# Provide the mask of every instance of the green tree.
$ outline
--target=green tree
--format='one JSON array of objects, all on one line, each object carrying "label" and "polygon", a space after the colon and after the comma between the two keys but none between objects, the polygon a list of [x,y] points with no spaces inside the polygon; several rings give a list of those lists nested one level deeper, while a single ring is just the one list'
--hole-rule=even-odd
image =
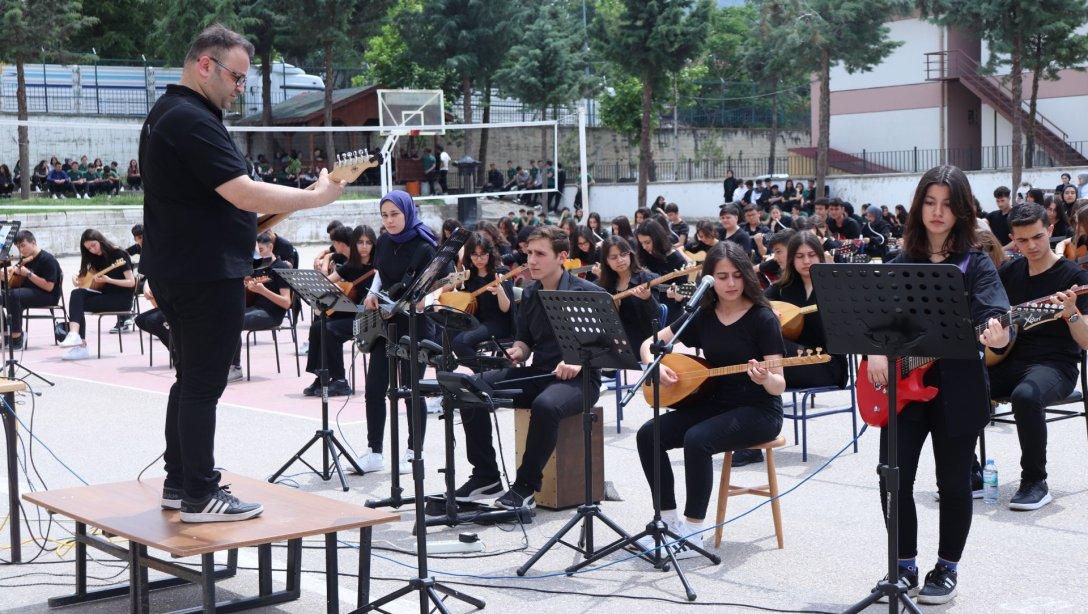
[{"label": "green tree", "polygon": [[[272,88],[271,77],[277,36],[282,36],[288,24],[286,14],[290,3],[284,0],[244,0],[239,7],[239,18],[246,26],[245,34],[254,46],[256,59],[259,61],[262,87],[261,96],[262,100],[261,125],[269,127],[272,123],[272,101],[271,94]],[[272,151],[272,133],[264,133],[263,138],[265,151]]]},{"label": "green tree", "polygon": [[368,39],[364,56],[364,74],[357,78],[357,84],[376,84],[389,89],[442,89],[451,95],[457,92],[457,84],[452,82],[449,72],[444,65],[434,66],[418,61],[420,54],[413,51],[402,33],[410,29],[423,12],[423,0],[402,0],[391,8],[376,34]]},{"label": "green tree", "polygon": [[[599,110],[602,123],[637,144],[641,136],[642,126],[641,118],[642,94],[642,82],[636,77],[629,76],[612,83],[605,91],[601,97]],[[665,109],[659,100],[655,100],[655,105],[650,115],[650,131],[656,130],[659,124],[659,119]]]},{"label": "green tree", "polygon": [[819,111],[816,172],[816,194],[823,194],[825,180],[828,172],[828,157],[830,125],[830,68],[841,63],[849,73],[869,71],[885,59],[901,42],[888,40],[889,28],[883,24],[893,17],[910,9],[907,0],[867,0],[860,2],[844,2],[840,0],[789,0],[782,3],[783,19],[790,34],[797,38],[796,44],[805,51],[798,56],[798,69],[816,73],[819,81]]},{"label": "green tree", "polygon": [[246,30],[246,25],[239,16],[235,0],[188,0],[181,2],[170,0],[148,0],[152,14],[159,15],[154,20],[149,39],[151,46],[149,50],[156,56],[166,61],[169,65],[180,66],[194,37],[205,28],[215,23],[220,23],[230,29],[241,32]]},{"label": "green tree", "polygon": [[[84,15],[80,0],[0,0],[0,18],[3,34],[0,38],[0,62],[15,64],[17,79],[17,118],[24,122],[28,117],[26,90],[25,65],[29,61],[45,60],[50,57],[66,57],[70,36],[83,28],[92,26],[96,19]],[[27,126],[21,124],[18,128],[19,163],[21,172],[20,198],[28,200],[30,193],[30,179],[32,175],[29,156],[29,135]]]},{"label": "green tree", "polygon": [[[741,68],[741,51],[752,42],[752,26],[760,20],[756,7],[761,3],[753,2],[741,5],[723,7],[713,9],[709,19],[704,62],[708,67],[712,78],[727,81],[740,81],[747,77],[749,73]],[[781,41],[780,36],[773,36],[774,40]]]},{"label": "green tree", "polygon": [[133,16],[150,14],[151,8],[151,0],[112,0],[108,2],[90,2],[84,8],[84,15],[95,18],[98,22],[74,34],[71,38],[70,48],[88,52],[94,49],[99,57],[111,59],[129,59],[138,58],[147,51],[148,30],[145,23]]},{"label": "green tree", "polygon": [[[1065,69],[1084,71],[1084,65],[1088,60],[1088,36],[1076,33],[1077,28],[1088,21],[1088,5],[1082,0],[1063,0],[1049,5],[1050,13],[1039,27],[1027,33],[1023,45],[1023,67],[1032,74],[1032,80],[1025,136],[1025,150],[1024,167],[1033,168],[1035,145],[1035,133],[1039,85],[1042,80],[1057,80],[1061,71]],[[987,68],[991,73],[998,67],[1011,65],[1011,46],[1006,38],[994,42]]]},{"label": "green tree", "polygon": [[638,206],[646,206],[647,183],[653,163],[650,137],[655,111],[654,92],[666,84],[670,73],[677,72],[700,53],[712,7],[710,0],[602,0],[596,23],[597,39],[604,56],[628,74],[638,77],[642,87],[639,150]]}]

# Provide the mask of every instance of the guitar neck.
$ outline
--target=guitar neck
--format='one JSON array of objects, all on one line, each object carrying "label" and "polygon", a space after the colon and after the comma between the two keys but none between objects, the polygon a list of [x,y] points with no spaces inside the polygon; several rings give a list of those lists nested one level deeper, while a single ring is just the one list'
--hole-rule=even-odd
[{"label": "guitar neck", "polygon": [[681,276],[687,275],[700,269],[702,265],[695,265],[681,269],[662,275],[649,281],[615,294],[613,298],[616,300],[621,300],[630,296],[640,287],[653,288],[661,284]]},{"label": "guitar neck", "polygon": [[472,298],[476,298],[480,296],[491,288],[504,282],[520,273],[526,267],[522,266],[518,266],[506,274],[497,276],[495,279],[471,293]]},{"label": "guitar neck", "polygon": [[350,288],[354,289],[356,287],[361,283],[369,279],[374,276],[378,269],[373,269],[366,273],[350,283]]},{"label": "guitar neck", "polygon": [[[826,354],[815,354],[809,355],[768,360],[757,363],[758,366],[765,369],[770,368],[799,366],[830,361],[830,356]],[[712,377],[742,373],[748,371],[749,363],[740,364],[709,369],[705,372],[707,377]]]}]

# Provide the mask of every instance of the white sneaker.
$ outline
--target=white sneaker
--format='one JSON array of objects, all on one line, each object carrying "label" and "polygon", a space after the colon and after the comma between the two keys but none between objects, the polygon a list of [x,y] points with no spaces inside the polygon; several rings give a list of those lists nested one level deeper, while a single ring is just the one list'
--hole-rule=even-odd
[{"label": "white sneaker", "polygon": [[409,448],[404,453],[399,463],[399,474],[403,475],[410,474],[412,471],[411,461],[414,460],[414,451]]},{"label": "white sneaker", "polygon": [[307,356],[308,354],[309,346],[308,342],[303,342],[299,347],[297,354],[299,356]]},{"label": "white sneaker", "polygon": [[236,366],[232,365],[229,370],[227,380],[228,383],[238,381],[243,378],[243,372],[240,366]]},{"label": "white sneaker", "polygon": [[82,360],[92,358],[85,344],[70,349],[67,353],[62,356],[62,359],[68,361]]},{"label": "white sneaker", "polygon": [[57,199],[59,198],[57,194],[53,194],[52,197],[52,199]]},{"label": "white sneaker", "polygon": [[687,543],[705,549],[704,538],[707,533],[696,533],[706,527],[702,525],[694,525],[689,523],[683,518],[679,518],[674,522],[670,522],[666,521],[670,530],[678,535],[682,538],[686,538],[685,542],[678,543],[674,545],[673,555],[678,560],[699,557],[701,554],[689,547]]},{"label": "white sneaker", "polygon": [[374,452],[368,447],[366,451],[358,460],[358,464],[364,473],[368,473],[380,471],[384,468],[384,458],[382,454]]},{"label": "white sneaker", "polygon": [[84,344],[83,340],[79,334],[73,331],[69,331],[64,340],[60,342],[60,347],[74,347],[79,346]]}]

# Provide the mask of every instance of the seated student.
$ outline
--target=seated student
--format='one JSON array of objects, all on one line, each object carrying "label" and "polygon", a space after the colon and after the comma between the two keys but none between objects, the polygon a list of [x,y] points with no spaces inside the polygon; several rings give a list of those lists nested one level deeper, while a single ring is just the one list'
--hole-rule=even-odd
[{"label": "seated student", "polygon": [[769,232],[773,233],[778,232],[792,228],[792,216],[783,214],[781,207],[776,206],[772,206],[767,224]]},{"label": "seated student", "polygon": [[569,219],[571,228],[565,230],[570,238],[572,244],[570,258],[580,260],[582,266],[598,265],[592,270],[578,275],[589,281],[595,281],[599,275],[601,257],[601,253],[597,246],[597,242],[592,232],[586,226],[579,227],[573,221]]},{"label": "seated student", "polygon": [[130,190],[138,190],[142,189],[142,177],[137,160],[131,159],[126,174],[126,182]]},{"label": "seated student", "polygon": [[[611,294],[617,294],[655,279],[657,275],[643,268],[638,261],[637,256],[629,242],[621,237],[609,237],[601,244],[601,252],[604,262],[597,284]],[[631,349],[653,334],[652,322],[660,318],[659,303],[653,296],[652,290],[648,288],[640,288],[631,295],[621,300],[618,307],[618,312]]]},{"label": "seated student", "polygon": [[299,254],[292,244],[285,238],[272,230],[267,231],[272,239],[272,253],[275,254],[276,258],[283,261],[292,268],[298,268],[299,260]]},{"label": "seated student", "polygon": [[890,231],[886,224],[881,217],[881,212],[876,206],[870,205],[865,211],[865,222],[862,226],[862,237],[866,242],[865,251],[872,257],[878,257],[882,259],[886,256]]},{"label": "seated student", "polygon": [[1020,332],[1002,362],[989,368],[990,390],[992,398],[1010,398],[1021,449],[1021,483],[1008,505],[1013,510],[1036,510],[1052,501],[1047,484],[1046,460],[1047,426],[1044,410],[1050,403],[1068,396],[1074,388],[1078,373],[1080,352],[1088,348],[1088,325],[1081,314],[1088,309],[1088,297],[1062,292],[1073,286],[1088,284],[1088,273],[1072,262],[1052,252],[1049,246],[1050,231],[1045,210],[1039,204],[1027,203],[1014,208],[1009,217],[1012,241],[1023,257],[1010,261],[1000,269],[999,276],[1012,305],[1059,293],[1051,302],[1062,305],[1061,318]]},{"label": "seated student", "polygon": [[[146,332],[153,335],[161,341],[166,348],[172,352],[169,330],[165,317],[161,310],[157,306],[142,312],[135,317],[135,326],[142,331]],[[149,283],[144,285],[143,296],[150,302],[154,303],[154,296]]]},{"label": "seated student", "polygon": [[[476,297],[476,310],[474,315],[481,325],[475,330],[458,332],[452,339],[452,347],[458,359],[476,355],[476,345],[493,338],[500,339],[511,337],[513,330],[514,302],[513,282],[506,280]],[[500,256],[493,241],[484,232],[476,231],[465,244],[462,265],[471,274],[462,286],[464,292],[474,292],[495,280],[497,275],[507,270],[502,264]]]},{"label": "seated student", "polygon": [[844,240],[861,238],[861,229],[857,221],[848,216],[843,202],[839,198],[835,198],[828,201],[826,223],[828,232],[831,237],[840,241]]},{"label": "seated student", "polygon": [[[130,257],[140,255],[143,242],[143,225],[138,223],[131,228],[131,233],[135,242],[124,250]],[[126,321],[123,316],[118,316],[117,321],[114,327],[110,329],[110,333],[117,334],[130,330],[132,322],[132,320]],[[144,285],[144,279],[138,277],[138,284]],[[141,291],[138,286],[137,293]]]},{"label": "seated student", "polygon": [[1056,237],[1067,237],[1072,236],[1068,219],[1065,213],[1065,209],[1059,201],[1047,196],[1044,201],[1044,205],[1047,215],[1047,222],[1051,230],[1051,236]]},{"label": "seated student", "polygon": [[[83,232],[80,241],[81,262],[79,273],[74,279],[76,287],[72,291],[68,302],[69,332],[59,346],[72,349],[61,358],[65,360],[79,360],[91,358],[82,335],[86,329],[85,312],[122,311],[131,309],[136,281],[130,257],[126,252],[109,241],[98,230],[88,229]],[[92,271],[102,271],[114,265],[119,260],[123,263],[104,275],[100,273],[94,276],[94,281],[103,284],[97,289],[86,289],[78,287],[80,278]]]},{"label": "seated student", "polygon": [[[248,331],[267,330],[279,326],[292,302],[291,289],[282,279],[270,272],[266,272],[267,280],[249,279],[245,283],[247,304],[243,317],[242,336]],[[273,251],[273,238],[268,231],[257,236],[256,249],[261,258],[274,258],[268,268],[273,269],[291,268],[289,264],[276,257]],[[227,382],[239,381],[243,376],[241,365],[241,357],[242,337],[240,336],[232,364],[228,373]]]},{"label": "seated student", "polygon": [[787,257],[788,243],[796,232],[793,228],[771,234],[766,241],[766,251],[771,254],[771,258],[763,260],[757,267],[761,285],[765,289],[780,279],[787,264]]},{"label": "seated student", "polygon": [[683,221],[679,214],[679,206],[675,203],[667,203],[664,208],[665,214],[668,220],[670,229],[675,236],[674,247],[681,248],[687,243],[690,236],[690,232],[689,225]]},{"label": "seated student", "polygon": [[12,195],[16,188],[16,182],[9,168],[6,164],[0,164],[0,196],[7,197]]},{"label": "seated student", "polygon": [[497,169],[494,163],[490,163],[487,178],[488,182],[483,188],[484,192],[493,191],[502,191],[504,183],[502,171]]},{"label": "seated student", "polygon": [[[27,230],[21,230],[16,234],[14,242],[21,258],[20,263],[10,265],[9,274],[19,276],[23,279],[21,285],[10,290],[10,302],[5,306],[10,327],[13,347],[17,350],[23,348],[24,344],[22,326],[23,310],[28,307],[38,307],[53,306],[59,304],[62,294],[63,275],[58,261],[53,255],[39,247],[32,232]],[[4,305],[4,295],[0,292],[0,305]]]},{"label": "seated student", "polygon": [[343,223],[338,220],[333,220],[326,226],[326,232],[330,241],[330,246],[319,252],[315,258],[313,264],[313,268],[318,271],[327,276],[331,275],[335,270],[336,266],[344,264],[347,260],[347,256],[339,252],[332,243],[332,236],[334,231],[338,228],[343,227]]},{"label": "seated student", "polygon": [[695,240],[687,244],[686,251],[690,254],[708,251],[720,242],[719,235],[720,229],[718,223],[708,220],[700,220],[696,225]]},{"label": "seated student", "polygon": [[633,221],[633,227],[638,228],[641,224],[650,219],[652,214],[650,209],[646,207],[640,207],[634,212]]},{"label": "seated student", "polygon": [[[534,229],[527,242],[528,264],[534,280],[524,291],[516,316],[515,342],[506,352],[513,362],[524,363],[532,354],[532,365],[484,372],[479,377],[489,385],[505,380],[551,374],[555,378],[535,379],[519,383],[520,394],[513,399],[516,407],[527,407],[531,410],[525,447],[515,480],[508,491],[496,500],[496,505],[509,509],[535,507],[535,493],[542,486],[542,472],[557,443],[560,420],[581,412],[583,404],[581,366],[564,364],[558,343],[539,296],[541,290],[580,291],[601,291],[596,285],[571,275],[562,266],[570,251],[569,239],[563,231],[552,226]],[[472,470],[469,479],[456,490],[458,501],[470,501],[497,496],[502,490],[496,454],[492,442],[492,425],[487,410],[478,409],[462,409],[461,415],[465,436],[465,451]],[[600,372],[592,370],[589,401],[592,405],[599,398]]]},{"label": "seated student", "polygon": [[[335,252],[344,257],[344,263],[335,266],[335,270],[327,277],[334,283],[341,281],[355,282],[373,269],[373,254],[377,239],[373,229],[365,225],[361,225],[352,230],[342,225],[333,229],[330,234]],[[341,312],[334,312],[326,317],[325,336],[325,360],[329,375],[329,396],[346,396],[353,392],[346,378],[343,345],[353,337],[354,314]],[[321,347],[319,319],[314,317],[308,335],[306,371],[315,375],[315,380],[302,392],[306,396],[320,396],[320,382],[316,375],[321,366]],[[356,303],[361,304],[366,297],[369,281],[359,281],[354,290]],[[363,467],[364,471],[376,470]]]},{"label": "seated student", "polygon": [[[491,241],[500,258],[505,257],[512,253],[512,247],[504,234],[496,224],[486,220],[479,220],[475,226],[475,230],[484,233]],[[501,225],[504,218],[499,220]]]},{"label": "seated student", "polygon": [[76,195],[71,179],[68,173],[64,170],[61,162],[58,161],[54,163],[53,168],[48,174],[46,178],[47,187],[53,199],[64,198],[69,194]]},{"label": "seated student", "polygon": [[745,253],[751,254],[753,250],[753,246],[751,236],[743,229],[739,225],[739,220],[742,212],[736,202],[720,206],[719,219],[721,223],[722,230],[719,238],[725,240],[733,242],[741,246]]},{"label": "seated student", "polygon": [[[638,227],[636,234],[639,245],[637,257],[640,263],[651,272],[659,276],[685,267],[688,263],[680,251],[674,248],[664,228],[654,220],[648,220]],[[671,296],[663,301],[668,310],[668,321],[672,323],[680,314],[682,302]]]},{"label": "seated student", "polygon": [[102,173],[105,185],[105,190],[109,198],[110,197],[118,195],[121,189],[121,179],[116,167],[116,161],[102,168]]},{"label": "seated student", "polygon": [[[594,234],[595,241],[599,247],[600,242],[610,235],[609,231],[603,228],[600,214],[596,212],[591,212],[586,219],[586,225]],[[579,208],[576,213],[581,211]]]},{"label": "seated student", "polygon": [[96,178],[93,167],[80,167],[74,159],[69,165],[68,174],[71,179],[72,186],[77,198],[87,199],[95,195],[95,188],[94,181]]},{"label": "seated student", "polygon": [[621,215],[612,219],[611,224],[611,236],[619,236],[626,239],[635,247],[637,244],[630,221],[626,216]]},{"label": "seated student", "polygon": [[[741,450],[753,445],[773,440],[781,430],[783,415],[780,397],[786,386],[781,368],[764,369],[756,362],[781,358],[785,351],[778,321],[763,295],[747,253],[735,243],[726,241],[716,246],[708,253],[701,275],[713,275],[713,292],[706,293],[704,310],[682,332],[678,340],[689,348],[701,348],[706,361],[713,367],[749,363],[747,373],[711,378],[696,396],[679,402],[683,410],[664,413],[659,417],[661,448],[655,451],[653,444],[653,420],[646,422],[639,430],[636,438],[639,457],[649,484],[653,488],[654,455],[660,454],[660,493],[663,518],[671,530],[684,537],[702,530],[713,485],[713,454]],[[673,474],[666,450],[683,448],[687,498],[683,517],[678,516]],[[678,382],[677,373],[663,365],[660,371],[661,385],[666,388]],[[640,346],[641,361],[648,364],[653,358],[648,337]],[[658,336],[664,343],[674,340],[674,324],[661,330]],[[692,551],[681,549],[680,557]]]}]

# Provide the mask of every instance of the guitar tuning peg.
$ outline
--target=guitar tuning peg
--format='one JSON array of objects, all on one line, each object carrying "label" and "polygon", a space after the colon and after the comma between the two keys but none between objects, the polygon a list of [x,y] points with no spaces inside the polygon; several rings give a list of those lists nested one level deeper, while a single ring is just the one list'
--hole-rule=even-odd
[{"label": "guitar tuning peg", "polygon": [[819,347],[818,346],[815,350],[816,354],[818,355],[823,353],[823,348]]}]

